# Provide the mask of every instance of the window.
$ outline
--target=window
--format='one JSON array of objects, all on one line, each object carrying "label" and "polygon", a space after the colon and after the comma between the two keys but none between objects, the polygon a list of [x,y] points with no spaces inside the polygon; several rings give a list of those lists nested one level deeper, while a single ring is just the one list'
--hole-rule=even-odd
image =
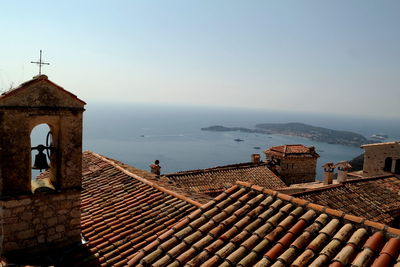
[{"label": "window", "polygon": [[397,159],[395,162],[395,174],[400,174],[400,159]]},{"label": "window", "polygon": [[384,169],[382,169],[386,172],[391,172],[392,166],[392,159],[393,158],[389,157],[385,159]]}]

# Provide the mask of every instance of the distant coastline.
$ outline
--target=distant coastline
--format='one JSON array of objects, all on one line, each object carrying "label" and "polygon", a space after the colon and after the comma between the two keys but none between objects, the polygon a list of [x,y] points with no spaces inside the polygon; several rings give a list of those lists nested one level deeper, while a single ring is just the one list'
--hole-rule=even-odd
[{"label": "distant coastline", "polygon": [[299,123],[264,123],[258,124],[252,129],[241,127],[227,127],[219,125],[201,128],[202,131],[225,132],[230,132],[234,131],[250,133],[271,134],[279,134],[291,136],[297,136],[307,138],[311,140],[332,144],[336,144],[354,146],[359,146],[364,144],[377,142],[369,140],[360,134],[348,131],[341,131]]}]

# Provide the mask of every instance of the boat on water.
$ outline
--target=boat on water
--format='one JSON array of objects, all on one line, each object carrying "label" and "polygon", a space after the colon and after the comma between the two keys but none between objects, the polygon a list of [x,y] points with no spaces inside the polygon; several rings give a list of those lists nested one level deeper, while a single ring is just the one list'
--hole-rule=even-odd
[{"label": "boat on water", "polygon": [[256,147],[253,147],[253,149],[257,149],[257,150],[262,148],[258,146],[254,146]]},{"label": "boat on water", "polygon": [[371,137],[371,138],[379,140],[384,140],[388,138],[388,135],[384,134],[373,134]]},{"label": "boat on water", "polygon": [[241,139],[237,138],[238,139],[234,139],[234,141],[239,142],[243,142],[245,140]]}]

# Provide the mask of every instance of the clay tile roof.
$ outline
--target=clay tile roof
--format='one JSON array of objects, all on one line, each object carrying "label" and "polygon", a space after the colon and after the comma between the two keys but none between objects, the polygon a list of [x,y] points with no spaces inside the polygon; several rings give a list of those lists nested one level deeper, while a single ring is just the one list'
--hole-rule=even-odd
[{"label": "clay tile roof", "polygon": [[290,145],[285,145],[272,147],[264,151],[267,155],[277,156],[282,157],[312,157],[317,158],[320,156],[316,152],[314,147],[307,147],[301,144],[288,144]]},{"label": "clay tile roof", "polygon": [[348,216],[343,212],[312,203],[262,187],[243,182],[240,182],[228,189],[212,201],[195,211],[179,224],[179,228],[174,228],[163,236],[152,243],[129,260],[128,265],[133,266],[284,266],[345,266],[369,266],[374,262],[380,266],[393,266],[399,257],[400,235],[400,230],[386,227],[382,224],[370,221],[354,216]]},{"label": "clay tile roof", "polygon": [[390,225],[399,224],[395,217],[400,215],[400,179],[393,176],[391,177],[364,178],[360,179],[349,180],[341,184],[328,186],[299,193],[294,193],[292,195],[306,200],[315,203],[344,211],[346,213],[366,218],[367,219]]},{"label": "clay tile roof", "polygon": [[83,152],[83,158],[82,183],[83,189],[81,193],[81,227],[83,239],[87,242],[85,246],[94,255],[93,260],[102,266],[125,265],[131,257],[135,255],[142,249],[167,232],[174,225],[197,208],[201,204],[175,192],[171,191],[126,170],[114,162],[92,152]]},{"label": "clay tile roof", "polygon": [[164,176],[159,177],[156,175],[148,171],[140,169],[134,167],[119,161],[103,156],[101,156],[112,162],[125,169],[131,173],[143,178],[144,178],[148,181],[170,190],[188,198],[196,201],[200,203],[204,204],[208,202],[214,198],[209,195],[205,194],[201,192],[196,191],[191,188],[183,187],[178,184],[172,180]]},{"label": "clay tile roof", "polygon": [[239,164],[221,166],[205,169],[185,171],[176,173],[167,174],[164,176],[186,190],[190,190],[215,196],[222,192],[233,185],[239,180],[244,181],[263,186],[267,188],[276,189],[286,187],[285,183],[268,168],[265,163],[260,163],[256,164],[250,163],[243,163]]}]

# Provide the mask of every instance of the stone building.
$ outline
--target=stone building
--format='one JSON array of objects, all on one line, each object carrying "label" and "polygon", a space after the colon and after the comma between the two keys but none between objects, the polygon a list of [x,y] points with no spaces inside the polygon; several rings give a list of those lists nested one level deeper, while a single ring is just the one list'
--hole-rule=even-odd
[{"label": "stone building", "polygon": [[[38,250],[61,246],[80,241],[80,197],[82,169],[82,117],[85,103],[74,95],[52,82],[44,75],[40,75],[14,89],[0,95],[0,134],[1,138],[0,161],[0,196],[3,243],[2,249],[4,253],[23,249]],[[32,180],[31,135],[32,129],[40,124],[47,124],[51,132],[52,140],[42,147],[42,156],[49,158],[48,180],[45,184],[51,185],[52,189],[32,191]]]},{"label": "stone building", "polygon": [[363,172],[363,176],[370,177],[382,175],[386,175],[390,173],[395,174],[400,174],[400,141],[390,142],[370,144],[360,146],[365,150],[364,157]]},{"label": "stone building", "polygon": [[307,147],[303,145],[299,144],[295,144],[291,145],[284,145],[280,146],[272,147],[264,151],[267,161],[275,163],[277,173],[281,178],[287,185],[307,182],[311,182],[315,180],[317,159],[319,156],[316,152],[314,147]]}]

